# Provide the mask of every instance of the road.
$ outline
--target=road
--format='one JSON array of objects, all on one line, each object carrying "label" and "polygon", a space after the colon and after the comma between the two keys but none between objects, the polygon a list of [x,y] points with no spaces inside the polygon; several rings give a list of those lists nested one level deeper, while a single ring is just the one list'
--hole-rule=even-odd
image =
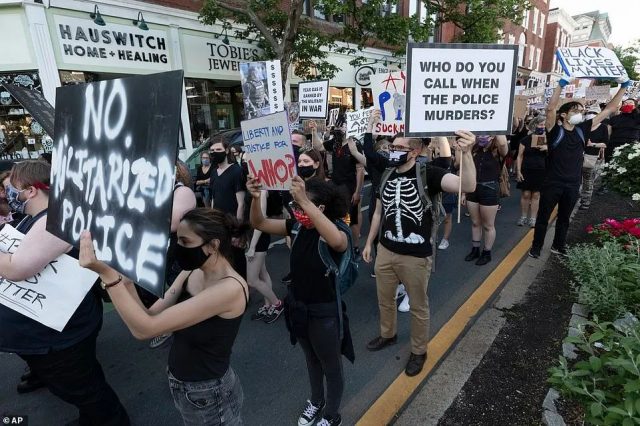
[{"label": "road", "polygon": [[[259,295],[253,292],[248,312],[243,321],[232,358],[232,366],[240,378],[244,391],[243,419],[246,425],[276,425],[295,424],[309,394],[305,362],[301,349],[290,345],[283,318],[270,325],[249,320],[261,302]],[[137,341],[132,337],[115,311],[105,313],[103,328],[98,340],[98,355],[108,380],[126,407],[134,425],[181,425],[181,420],[170,396],[166,375],[168,348],[150,350],[147,342]],[[341,413],[345,425],[353,425],[398,375],[402,373],[410,351],[409,338],[409,313],[399,313],[398,344],[378,352],[369,352],[364,348],[367,342],[379,334],[375,279],[370,277],[371,266],[362,263],[357,284],[346,295],[356,356],[354,365],[344,359],[345,391]],[[496,220],[497,240],[493,250],[493,262],[481,267],[464,261],[471,242],[469,219],[462,216],[462,224],[454,224],[450,249],[438,252],[436,273],[432,275],[429,287],[431,318],[431,332],[433,336],[524,235],[528,229],[514,226],[518,215],[519,193],[514,188],[512,196],[502,200],[502,208]],[[0,412],[28,416],[30,426],[63,425],[77,419],[75,408],[59,400],[43,389],[24,395],[17,395],[15,388],[25,364],[15,355],[1,353],[0,358]],[[277,294],[284,296],[286,289],[279,281],[288,271],[288,249],[283,245],[276,245],[269,252],[267,261]]]}]

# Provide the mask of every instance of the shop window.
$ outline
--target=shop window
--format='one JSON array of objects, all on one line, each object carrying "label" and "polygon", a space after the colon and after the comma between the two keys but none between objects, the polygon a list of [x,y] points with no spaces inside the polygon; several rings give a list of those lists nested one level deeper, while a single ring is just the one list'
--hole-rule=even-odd
[{"label": "shop window", "polygon": [[341,112],[348,110],[353,110],[354,106],[354,102],[353,95],[354,91],[353,88],[348,88],[330,87],[329,98],[329,108],[340,108]]},{"label": "shop window", "polygon": [[[40,124],[34,120],[27,110],[14,99],[4,88],[0,88],[0,159],[13,159],[38,158],[40,154],[51,151],[53,147],[53,141]],[[10,83],[28,89],[41,91],[41,85],[37,71],[29,71],[17,73],[0,73],[0,83]]]},{"label": "shop window", "polygon": [[372,89],[368,88],[362,88],[361,91],[361,108],[368,108],[374,106],[373,96],[372,93]]}]

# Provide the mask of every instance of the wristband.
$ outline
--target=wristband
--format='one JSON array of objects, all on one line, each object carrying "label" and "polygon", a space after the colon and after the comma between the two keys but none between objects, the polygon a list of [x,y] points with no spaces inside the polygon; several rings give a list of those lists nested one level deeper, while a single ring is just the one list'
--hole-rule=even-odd
[{"label": "wristband", "polygon": [[123,278],[122,275],[119,275],[117,279],[115,281],[108,283],[106,283],[101,279],[100,285],[103,290],[106,290],[118,284],[122,281]]}]

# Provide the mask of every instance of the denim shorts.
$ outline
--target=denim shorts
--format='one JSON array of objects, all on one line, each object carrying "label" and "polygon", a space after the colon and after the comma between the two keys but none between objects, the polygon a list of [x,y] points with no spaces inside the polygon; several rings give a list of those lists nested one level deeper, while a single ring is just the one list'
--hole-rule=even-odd
[{"label": "denim shorts", "polygon": [[182,417],[185,426],[231,426],[242,425],[241,412],[243,400],[243,392],[239,379],[230,366],[224,376],[218,379],[193,382],[185,382],[177,379],[168,371],[169,386],[175,405]]}]

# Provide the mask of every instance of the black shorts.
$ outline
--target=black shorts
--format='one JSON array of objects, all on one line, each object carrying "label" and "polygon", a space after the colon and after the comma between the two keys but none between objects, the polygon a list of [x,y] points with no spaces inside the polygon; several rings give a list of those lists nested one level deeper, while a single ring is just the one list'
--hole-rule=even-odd
[{"label": "black shorts", "polygon": [[479,182],[477,183],[475,192],[466,195],[466,200],[470,202],[478,203],[482,206],[497,206],[499,203],[498,191],[499,189],[499,183],[496,181],[492,181],[490,182]]},{"label": "black shorts", "polygon": [[268,250],[271,240],[271,235],[263,232],[260,236],[258,241],[256,244],[255,251],[256,253],[261,252],[265,252]]},{"label": "black shorts", "polygon": [[359,221],[358,220],[360,204],[355,205],[351,204],[350,205],[349,213],[350,219],[350,226],[357,225],[358,225]]}]

